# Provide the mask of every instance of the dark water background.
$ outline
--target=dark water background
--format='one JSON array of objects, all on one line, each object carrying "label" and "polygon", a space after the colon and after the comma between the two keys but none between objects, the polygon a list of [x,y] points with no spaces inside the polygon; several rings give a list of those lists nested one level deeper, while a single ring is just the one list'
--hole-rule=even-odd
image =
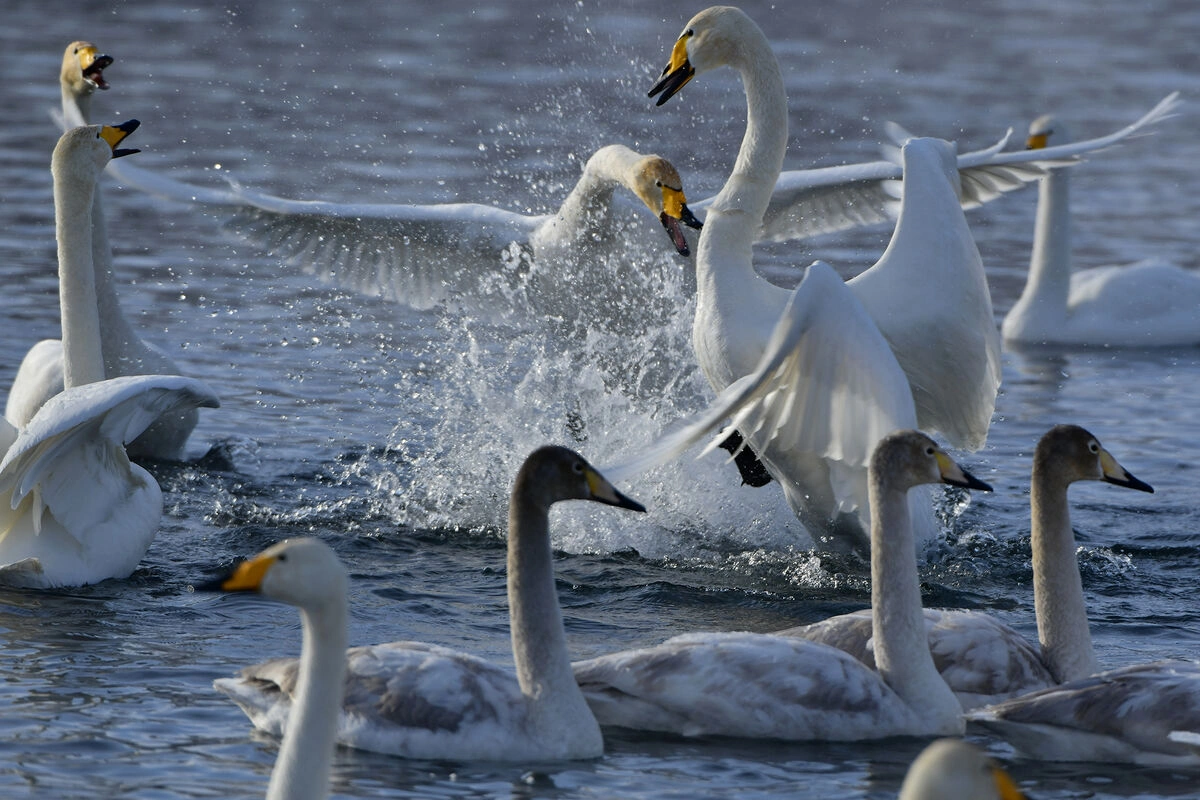
[{"label": "dark water background", "polygon": [[[509,661],[502,535],[508,485],[523,455],[543,441],[570,442],[596,463],[612,462],[708,397],[689,347],[691,308],[683,262],[668,254],[638,266],[645,281],[629,283],[631,328],[587,323],[564,343],[496,296],[458,311],[416,311],[328,286],[224,230],[218,218],[108,183],[105,197],[124,305],[139,327],[222,395],[223,408],[205,413],[192,441],[193,456],[218,442],[233,456],[229,465],[158,465],[166,510],[158,538],[132,579],[61,593],[0,592],[0,794],[9,797],[260,797],[277,748],[209,685],[249,661],[298,650],[298,619],[289,607],[188,593],[188,585],[217,567],[289,535],[316,534],[334,546],[353,572],[352,643],[421,638]],[[478,8],[408,2],[87,5],[17,0],[5,12],[0,140],[0,385],[7,386],[29,344],[58,334],[49,155],[61,48],[84,37],[118,59],[93,107],[96,120],[140,119],[138,166],[214,186],[226,175],[275,194],[355,201],[476,201],[541,212],[556,207],[593,149],[615,141],[674,160],[693,199],[714,193],[730,166],[744,123],[744,99],[733,73],[708,74],[662,110],[644,98],[682,25],[701,5],[501,2]],[[1200,97],[1196,43],[1200,8],[1189,2],[1000,2],[978,5],[880,2],[745,4],[771,38],[790,92],[790,169],[875,158],[885,119],[976,149],[1049,110],[1068,118],[1077,137],[1099,135],[1129,123],[1172,89]],[[998,491],[946,511],[951,530],[925,554],[926,602],[986,608],[1033,635],[1026,480],[1033,443],[1054,422],[1082,423],[1157,493],[1149,497],[1100,484],[1071,490],[1099,658],[1112,665],[1160,657],[1200,658],[1200,612],[1196,612],[1200,349],[1110,350],[1006,353],[1004,382],[987,448],[962,460]],[[814,555],[775,491],[739,489],[729,467],[712,458],[669,465],[624,488],[652,508],[644,518],[571,505],[554,512],[561,594],[571,647],[580,658],[696,629],[772,629],[867,605],[870,591],[862,565]],[[507,765],[424,763],[342,750],[335,769],[337,797],[892,797],[920,741],[843,745],[690,741],[616,735],[599,762]],[[1151,136],[1098,156],[1074,173],[1075,261],[1085,267],[1155,256],[1194,268],[1199,150],[1190,106]],[[1197,773],[1015,762],[1013,773],[1040,798],[1195,795]],[[1028,189],[970,215],[1001,316],[1019,294],[1027,263],[1036,193]],[[875,261],[889,232],[874,230],[763,249],[764,272],[783,284],[797,280],[793,266],[822,256],[851,274]]]}]

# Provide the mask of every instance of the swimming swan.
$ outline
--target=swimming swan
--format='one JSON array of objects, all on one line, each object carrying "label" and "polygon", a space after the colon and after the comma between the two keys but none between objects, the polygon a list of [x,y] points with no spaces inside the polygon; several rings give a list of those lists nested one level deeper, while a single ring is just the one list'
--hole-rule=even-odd
[{"label": "swimming swan", "polygon": [[6,445],[0,467],[0,583],[42,587],[79,585],[130,575],[152,541],[161,517],[161,492],[152,476],[128,460],[124,447],[160,415],[200,406],[217,407],[217,398],[203,383],[178,376],[146,375],[105,380],[100,349],[99,322],[94,296],[90,214],[97,177],[110,158],[134,152],[116,148],[138,124],[134,120],[119,127],[93,126],[75,128],[61,137],[52,155],[63,327],[61,344],[66,389],[53,396],[24,424],[6,419],[0,429],[0,444]]},{"label": "swimming swan", "polygon": [[[1031,538],[1035,607],[1039,632],[1039,645],[1032,644],[1012,628],[981,612],[925,609],[925,626],[931,652],[939,672],[967,710],[1096,673],[1098,668],[1090,637],[1067,495],[1069,484],[1083,480],[1096,480],[1151,493],[1152,488],[1129,473],[1087,430],[1075,425],[1057,425],[1040,438],[1034,453],[1031,495]],[[844,650],[874,668],[869,609],[778,632],[820,642]]]},{"label": "swimming swan", "polygon": [[329,795],[330,774],[345,672],[344,651],[347,639],[347,572],[332,550],[318,539],[303,537],[282,541],[239,565],[228,577],[196,586],[201,591],[256,592],[299,608],[302,622],[302,642],[292,722],[277,755],[266,795],[267,800],[321,800]]},{"label": "swimming swan", "polygon": [[[174,360],[158,348],[143,341],[123,315],[113,278],[112,254],[98,186],[92,200],[92,257],[95,273],[93,302],[98,308],[104,377],[144,374],[176,375],[182,372]],[[19,427],[27,424],[41,405],[64,388],[61,341],[44,339],[33,346],[22,361],[7,400],[4,416]],[[102,72],[114,62],[110,56],[98,54],[95,45],[77,40],[66,47],[60,74],[63,123],[70,128],[89,124],[91,97],[95,90],[110,88]],[[198,410],[189,407],[175,410],[154,421],[127,449],[131,457],[178,461],[182,459],[187,440],[198,421]]]},{"label": "swimming swan", "polygon": [[912,526],[908,509],[908,491],[916,485],[940,483],[985,490],[990,488],[961,469],[924,433],[902,430],[885,436],[875,449],[870,463],[872,603],[880,669],[877,673],[837,648],[791,637],[749,633],[699,633],[673,637],[660,645],[603,656],[574,664],[576,678],[600,725],[667,732],[690,736],[713,735],[800,740],[859,740],[901,735],[945,735],[962,733],[961,707],[933,665],[921,624],[921,601]]},{"label": "swimming swan", "polygon": [[1051,761],[1087,761],[1195,768],[1200,765],[1200,663],[1188,661],[1158,661],[1113,669],[969,712],[967,720],[1011,744],[1021,755],[1033,759]]},{"label": "swimming swan", "polygon": [[661,156],[640,154],[623,145],[608,145],[597,150],[584,165],[582,175],[557,212],[530,216],[475,202],[425,205],[356,203],[288,199],[260,193],[235,185],[224,189],[198,187],[134,167],[112,170],[121,182],[165,198],[235,211],[232,227],[285,259],[344,287],[425,309],[447,300],[458,302],[475,300],[485,282],[501,274],[503,265],[528,270],[527,261],[544,266],[554,260],[581,265],[622,250],[631,231],[632,208],[615,189],[622,186],[634,194],[663,225],[675,250],[686,257],[691,251],[680,224],[699,229],[701,225],[687,206],[681,178],[673,165]]},{"label": "swimming swan", "polygon": [[[765,350],[779,315],[835,302],[860,304],[866,310],[867,328],[827,317],[830,326],[812,329],[788,382],[777,384],[780,427],[771,440],[738,427],[772,475],[782,483],[789,503],[816,537],[851,541],[861,548],[866,510],[866,462],[878,437],[899,426],[942,431],[956,447],[979,448],[985,441],[1000,380],[1000,346],[982,263],[960,206],[953,144],[918,138],[904,145],[904,193],[896,229],[885,253],[875,265],[849,282],[803,281],[794,293],[764,281],[754,271],[752,246],[779,173],[787,140],[786,98],[778,65],[761,30],[738,8],[714,7],[694,17],[676,43],[669,64],[651,93],[671,97],[694,75],[728,64],[741,74],[748,98],[747,128],[733,172],[710,208],[697,250],[697,305],[692,341],[700,365],[710,384],[719,392],[752,371]],[[880,362],[890,357],[903,371],[887,366],[887,375],[867,376],[868,365],[836,358],[831,348],[870,339],[887,341]],[[842,412],[841,398],[854,385],[872,381],[885,392],[877,401],[891,410],[890,416],[856,417]],[[800,294],[820,290],[822,296],[801,302]],[[919,536],[932,534],[931,519]],[[903,406],[915,404],[915,420]]]},{"label": "swimming swan", "polygon": [[[602,755],[604,742],[572,674],[554,581],[548,517],[551,504],[567,499],[585,499],[644,512],[644,508],[619,492],[579,455],[563,447],[543,447],[533,452],[519,469],[510,498],[508,548],[508,597],[516,675],[479,658],[442,647],[416,642],[402,642],[351,648],[347,653],[346,693],[336,738],[344,745],[413,758],[514,761],[589,758]],[[259,729],[278,736],[289,729],[288,712],[296,693],[298,661],[281,659],[246,668],[237,678],[217,680],[215,686],[239,704]]]},{"label": "swimming swan", "polygon": [[1024,800],[1025,796],[1010,776],[978,747],[960,739],[947,738],[938,740],[927,746],[912,763],[900,790],[899,800]]},{"label": "swimming swan", "polygon": [[[1200,273],[1151,259],[1123,266],[1110,266],[1072,272],[1068,174],[1055,168],[1041,179],[1033,248],[1026,287],[1002,323],[1002,334],[1006,342],[1029,344],[1057,344],[1149,347],[1200,344]],[[1044,147],[1051,134],[1068,138],[1062,122],[1047,114],[1030,125],[1029,147],[1034,150]]]}]

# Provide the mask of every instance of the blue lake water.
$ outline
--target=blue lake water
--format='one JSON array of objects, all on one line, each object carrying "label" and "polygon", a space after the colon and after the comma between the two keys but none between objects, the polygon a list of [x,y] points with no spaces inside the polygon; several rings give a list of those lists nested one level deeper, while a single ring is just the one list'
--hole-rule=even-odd
[{"label": "blue lake water", "polygon": [[[311,533],[333,544],[352,572],[352,643],[424,639],[509,662],[503,566],[506,493],[519,461],[544,441],[571,443],[598,465],[614,461],[709,396],[690,349],[691,306],[684,261],[664,250],[627,294],[629,329],[598,323],[562,341],[491,296],[423,312],[328,285],[224,228],[221,218],[108,183],[105,192],[123,303],[138,327],[219,392],[223,408],[203,413],[192,455],[222,443],[233,466],[156,465],[166,509],[156,543],[131,579],[65,592],[0,592],[0,795],[7,797],[261,797],[276,750],[210,682],[256,660],[299,650],[298,616],[286,606],[189,593],[189,583],[282,537]],[[702,5],[515,1],[471,9],[406,2],[180,4],[137,0],[105,6],[14,0],[0,33],[7,58],[0,131],[0,385],[6,386],[30,344],[59,334],[49,164],[62,48],[85,37],[117,59],[93,112],[98,121],[139,120],[137,165],[197,183],[222,186],[224,175],[277,195],[352,201],[479,202],[538,212],[555,208],[593,149],[617,141],[673,160],[693,200],[715,193],[732,163],[744,123],[744,97],[732,72],[707,75],[660,110],[644,97],[682,26]],[[1130,4],[1009,0],[960,9],[951,3],[859,1],[831,4],[747,3],[780,57],[791,103],[789,169],[875,158],[886,120],[975,149],[1051,110],[1070,120],[1076,137],[1096,136],[1126,125],[1173,89],[1200,98],[1200,7],[1182,0]],[[1095,642],[1104,665],[1200,655],[1197,579],[1200,349],[1009,352],[989,445],[961,460],[998,490],[954,511],[951,530],[924,555],[926,602],[988,609],[1032,636],[1034,629],[1028,546],[1028,468],[1034,442],[1055,422],[1082,423],[1157,493],[1147,496],[1099,484],[1071,489]],[[700,629],[768,630],[867,605],[870,587],[861,564],[815,555],[776,491],[739,488],[733,468],[714,457],[670,464],[622,488],[652,509],[643,519],[601,508],[560,507],[553,516],[569,645],[580,658]],[[808,745],[613,735],[600,761],[507,765],[414,762],[345,750],[336,755],[336,797],[891,797],[922,741]],[[1084,267],[1156,257],[1194,268],[1200,156],[1191,105],[1150,135],[1094,157],[1074,173],[1075,263]],[[1190,796],[1198,773],[1011,761],[1013,775],[1039,798]],[[998,320],[1019,294],[1028,261],[1036,195],[1030,188],[968,214],[990,277]],[[798,280],[794,268],[821,256],[850,275],[875,261],[890,232],[874,229],[762,249],[763,272],[783,284]]]}]

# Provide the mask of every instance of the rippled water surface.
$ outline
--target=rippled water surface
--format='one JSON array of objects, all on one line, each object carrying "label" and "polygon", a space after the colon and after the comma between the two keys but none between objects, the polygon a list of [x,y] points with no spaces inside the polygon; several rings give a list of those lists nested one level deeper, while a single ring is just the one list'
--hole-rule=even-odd
[{"label": "rippled water surface", "polygon": [[[261,797],[276,750],[210,682],[264,656],[297,652],[300,626],[292,608],[188,592],[189,583],[290,534],[317,534],[336,548],[352,572],[352,643],[421,638],[508,662],[503,529],[508,486],[523,455],[544,441],[570,442],[598,464],[614,461],[710,396],[690,351],[691,298],[685,261],[666,253],[636,265],[598,264],[622,277],[623,305],[588,305],[589,294],[564,275],[559,305],[577,311],[555,328],[503,292],[421,312],[325,284],[222,227],[222,219],[109,183],[104,190],[124,306],[141,330],[222,395],[191,439],[194,458],[218,444],[225,458],[153,468],[164,490],[165,518],[145,561],[131,579],[65,592],[0,592],[0,793],[7,797]],[[137,165],[196,183],[223,186],[223,175],[276,194],[353,201],[485,202],[524,212],[554,209],[594,149],[615,141],[672,158],[695,200],[715,192],[731,164],[744,123],[744,97],[732,72],[707,75],[661,110],[644,98],[681,26],[701,5],[523,1],[468,7],[404,2],[178,4],[138,0],[105,5],[14,0],[0,29],[6,61],[0,134],[0,385],[7,386],[29,344],[59,334],[49,165],[61,48],[84,37],[117,59],[93,115],[103,122],[139,118]],[[1200,11],[1192,2],[1102,3],[1007,0],[968,10],[953,3],[856,1],[832,4],[747,3],[781,59],[791,103],[789,168],[874,158],[886,119],[976,149],[1049,110],[1069,119],[1076,136],[1095,136],[1129,123],[1172,89],[1200,97],[1196,50]],[[1087,426],[1155,495],[1092,484],[1071,491],[1099,657],[1111,666],[1158,657],[1200,658],[1200,613],[1196,612],[1200,349],[1009,352],[988,447],[962,459],[998,491],[946,510],[952,528],[924,556],[926,602],[987,608],[1029,634],[1034,631],[1028,550],[1027,478],[1032,444],[1049,425],[1070,420]],[[652,509],[643,519],[602,508],[562,507],[554,513],[560,589],[571,649],[581,658],[695,629],[769,629],[867,605],[870,590],[862,564],[815,555],[776,491],[744,489],[720,458],[685,459],[623,487]],[[615,736],[602,760],[568,765],[419,763],[347,750],[337,753],[335,794],[340,797],[892,797],[920,741],[828,746]],[[1075,260],[1082,267],[1157,257],[1194,268],[1200,155],[1190,106],[1152,135],[1095,157],[1074,174]],[[1194,795],[1197,773],[1013,761],[1014,775],[1040,798]],[[1027,189],[970,214],[1001,316],[1020,293],[1031,239],[1035,193]],[[797,266],[822,256],[851,274],[875,261],[889,231],[872,230],[763,249],[764,271],[780,283],[795,283]]]}]

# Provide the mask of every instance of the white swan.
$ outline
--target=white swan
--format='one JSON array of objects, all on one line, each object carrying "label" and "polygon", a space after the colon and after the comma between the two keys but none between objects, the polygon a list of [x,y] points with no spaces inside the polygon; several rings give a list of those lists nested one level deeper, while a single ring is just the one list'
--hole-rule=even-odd
[{"label": "white swan", "polygon": [[299,608],[303,627],[293,718],[277,756],[266,795],[269,800],[317,800],[328,797],[332,761],[345,672],[344,650],[347,642],[347,572],[329,546],[315,538],[296,538],[282,541],[239,565],[228,577],[196,587],[201,590],[252,591]]},{"label": "white swan", "polygon": [[94,296],[91,223],[92,197],[99,174],[110,158],[130,151],[113,150],[136,126],[136,120],[119,127],[93,126],[75,128],[61,137],[52,156],[62,316],[62,361],[66,388],[48,400],[25,425],[6,419],[0,444],[7,444],[0,466],[0,583],[43,587],[79,585],[131,574],[152,541],[161,517],[161,496],[158,485],[147,472],[129,462],[124,447],[160,415],[200,406],[217,407],[217,397],[203,383],[176,376],[147,375],[105,380],[100,349],[99,320]]},{"label": "white swan", "polygon": [[[1003,320],[1002,334],[1006,342],[1026,344],[1053,344],[1145,347],[1200,344],[1200,273],[1151,259],[1124,266],[1111,266],[1072,272],[1068,174],[1055,168],[1041,179],[1033,248],[1027,282],[1021,296]],[[1030,126],[1029,148],[1043,148],[1051,133],[1066,138],[1063,123],[1050,116],[1042,116]]]},{"label": "white swan", "polygon": [[[97,187],[93,197],[91,213],[94,298],[89,302],[97,306],[99,317],[99,340],[103,361],[104,377],[111,378],[127,375],[152,374],[176,375],[182,372],[173,359],[160,349],[143,341],[123,315],[113,278],[112,257],[100,192]],[[43,340],[33,346],[22,361],[6,402],[5,417],[18,426],[26,425],[46,400],[64,389],[62,348],[60,340]],[[96,47],[89,42],[75,41],[66,47],[60,74],[62,101],[62,121],[70,127],[89,124],[91,97],[95,90],[110,88],[102,73],[114,61],[110,56],[97,54]],[[126,448],[133,458],[151,458],[176,461],[182,459],[187,440],[198,421],[198,411],[191,406],[166,412]],[[88,302],[81,299],[80,307]]]},{"label": "white swan", "polygon": [[1113,669],[969,712],[967,719],[1012,745],[1023,757],[1049,761],[1087,761],[1195,768],[1200,765],[1200,663],[1184,661],[1159,661]]},{"label": "white swan", "polygon": [[501,276],[506,263],[520,275],[537,266],[561,259],[566,264],[587,264],[619,250],[631,235],[636,238],[643,228],[619,187],[627,188],[660,220],[677,252],[687,257],[691,249],[680,226],[701,227],[687,205],[681,178],[672,163],[656,155],[643,155],[623,145],[608,145],[597,150],[585,163],[581,176],[556,213],[528,215],[477,203],[415,204],[338,203],[318,200],[295,200],[258,193],[236,185],[225,189],[197,187],[137,167],[115,168],[111,172],[124,183],[165,198],[235,211],[232,227],[293,263],[348,288],[426,309],[444,301],[471,301],[483,294],[481,287]]},{"label": "white swan", "polygon": [[[1070,517],[1067,491],[1070,484],[1082,480],[1097,480],[1150,493],[1154,489],[1128,472],[1087,430],[1075,425],[1057,425],[1040,438],[1034,453],[1031,495],[1031,538],[1035,608],[1039,632],[1039,646],[1030,643],[1016,631],[983,612],[925,609],[925,626],[931,652],[941,675],[967,710],[1096,673],[1098,669],[1089,632],[1085,601],[1077,563],[1076,544]],[[782,635],[797,636],[844,650],[874,668],[869,609],[778,632]]]},{"label": "white swan", "polygon": [[989,488],[956,465],[927,435],[916,431],[900,431],[882,438],[870,461],[872,595],[879,673],[835,648],[791,637],[746,633],[701,633],[678,636],[656,646],[608,655],[574,664],[576,679],[601,725],[669,732],[684,735],[720,735],[798,740],[859,740],[901,735],[943,735],[963,732],[960,704],[934,668],[922,629],[920,592],[913,532],[908,510],[908,490],[917,485],[942,482],[977,489]]},{"label": "white swan", "polygon": [[[982,264],[959,204],[953,144],[917,138],[904,145],[904,195],[894,236],[878,263],[845,285],[870,316],[870,332],[830,319],[830,326],[811,331],[806,358],[797,360],[791,385],[780,385],[775,402],[786,419],[772,441],[743,429],[751,448],[783,486],[790,505],[816,535],[863,542],[861,519],[867,515],[865,465],[878,436],[898,426],[940,430],[956,445],[976,449],[985,441],[1000,379],[1000,344]],[[700,367],[718,392],[755,368],[785,307],[793,314],[812,303],[788,301],[792,294],[761,279],[754,271],[752,246],[780,170],[787,141],[786,101],[779,67],[761,30],[740,9],[714,6],[693,18],[675,45],[671,60],[651,95],[673,96],[693,75],[727,65],[739,71],[748,97],[747,129],[732,174],[710,208],[697,251],[697,308],[692,338]],[[888,375],[877,381],[890,395],[878,401],[902,413],[902,405],[915,402],[915,420],[900,416],[861,418],[842,413],[841,400],[851,384],[868,381],[859,365],[834,357],[830,348],[850,339],[878,337],[881,332],[907,380]],[[842,292],[841,283],[804,281],[796,291]],[[851,302],[826,294],[816,302]]]},{"label": "white swan", "polygon": [[938,740],[927,746],[912,763],[901,788],[898,800],[1024,800],[1025,796],[1010,776],[978,747],[960,739],[947,738]]},{"label": "white swan", "polygon": [[[588,758],[603,754],[601,734],[573,677],[555,588],[548,516],[551,504],[562,500],[585,499],[644,512],[643,507],[620,493],[579,455],[563,447],[543,447],[531,454],[518,472],[510,498],[508,552],[508,593],[515,674],[474,656],[419,642],[396,642],[347,650],[346,693],[338,730],[338,741],[349,746],[413,758],[510,761]],[[214,685],[240,705],[258,728],[276,735],[289,729],[288,716],[296,692],[298,663],[293,659],[280,659],[244,669],[238,678],[218,680]]]}]

